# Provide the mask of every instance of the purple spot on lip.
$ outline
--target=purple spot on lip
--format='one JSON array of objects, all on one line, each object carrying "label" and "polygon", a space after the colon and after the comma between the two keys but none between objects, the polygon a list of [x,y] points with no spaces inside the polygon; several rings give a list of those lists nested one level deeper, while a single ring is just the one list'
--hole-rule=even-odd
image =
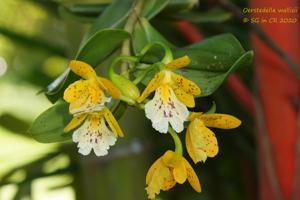
[{"label": "purple spot on lip", "polygon": [[163,114],[164,112],[164,117],[167,118],[168,116],[165,110],[164,110]]},{"label": "purple spot on lip", "polygon": [[165,118],[169,118],[173,116],[171,111],[167,112],[164,110],[163,113]]}]

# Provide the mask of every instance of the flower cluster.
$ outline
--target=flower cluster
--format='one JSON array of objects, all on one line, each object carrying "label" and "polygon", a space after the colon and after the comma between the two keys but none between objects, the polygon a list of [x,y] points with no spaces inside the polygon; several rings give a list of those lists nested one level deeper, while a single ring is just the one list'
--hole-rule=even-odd
[{"label": "flower cluster", "polygon": [[[201,190],[200,182],[194,170],[187,160],[183,156],[183,148],[178,134],[184,131],[186,122],[187,126],[185,137],[186,148],[189,155],[195,164],[199,162],[205,162],[207,158],[216,156],[218,152],[218,143],[215,135],[208,127],[227,129],[235,128],[239,126],[241,122],[236,118],[230,115],[213,113],[191,112],[187,108],[195,108],[195,98],[201,94],[199,86],[176,72],[179,69],[186,66],[191,62],[189,56],[184,56],[177,59],[164,59],[159,63],[157,72],[149,82],[141,95],[136,85],[138,83],[115,73],[112,66],[109,71],[111,81],[97,75],[94,69],[86,63],[74,60],[70,62],[69,68],[82,79],[71,84],[64,92],[64,100],[69,103],[69,111],[74,117],[65,128],[64,131],[69,132],[74,129],[72,137],[74,142],[78,143],[79,153],[87,156],[93,149],[97,156],[102,156],[107,154],[110,146],[114,145],[118,136],[122,137],[124,135],[117,121],[111,112],[105,104],[111,101],[111,98],[124,101],[133,106],[144,108],[146,117],[150,120],[154,129],[159,132],[165,134],[169,132],[173,139],[175,144],[175,151],[168,150],[157,160],[153,163],[148,172],[146,178],[146,190],[150,199],[154,199],[160,192],[160,190],[166,191],[174,187],[176,183],[182,184],[188,181],[195,191],[200,192]],[[136,57],[123,57],[138,64],[140,58]],[[153,92],[154,94],[153,99],[148,99]],[[136,79],[140,80],[144,77]]]},{"label": "flower cluster", "polygon": [[208,127],[228,129],[239,127],[241,121],[230,115],[220,114],[190,113],[187,108],[191,108],[195,107],[195,97],[200,95],[201,91],[199,87],[193,82],[174,72],[174,70],[187,66],[190,62],[189,56],[184,56],[167,63],[154,77],[149,83],[137,102],[141,102],[151,94],[149,93],[155,92],[154,98],[146,103],[145,108],[146,117],[151,120],[153,128],[162,133],[170,132],[175,142],[176,148],[175,152],[169,150],[151,166],[146,177],[146,190],[150,199],[154,199],[155,195],[159,194],[161,190],[165,191],[171,189],[176,183],[183,184],[187,179],[196,192],[200,192],[201,190],[199,179],[191,166],[188,162],[182,155],[181,143],[176,133],[181,133],[184,129],[184,121],[190,121],[186,133],[186,148],[190,156],[196,164],[200,161],[205,162],[207,158],[216,156],[218,152],[218,144],[215,135]]},{"label": "flower cluster", "polygon": [[[80,61],[72,60],[69,65],[69,66],[73,72],[85,80],[79,80],[68,86],[64,93],[64,100],[69,103],[69,111],[73,116],[73,118],[69,124],[65,127],[64,131],[67,132],[81,125],[78,129],[75,130],[72,136],[74,142],[78,144],[80,154],[87,155],[91,152],[92,148],[97,156],[102,156],[107,154],[110,146],[114,145],[118,136],[123,137],[123,133],[116,120],[113,115],[107,107],[105,107],[105,103],[110,102],[111,98],[120,98],[120,93],[117,87],[115,87],[113,83],[107,79],[98,76],[92,67],[86,63]],[[107,126],[108,123],[109,129]]]}]

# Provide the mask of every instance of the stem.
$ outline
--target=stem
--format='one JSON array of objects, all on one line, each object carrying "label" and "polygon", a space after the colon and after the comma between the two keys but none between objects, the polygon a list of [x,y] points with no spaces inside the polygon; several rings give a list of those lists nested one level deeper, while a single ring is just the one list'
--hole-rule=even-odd
[{"label": "stem", "polygon": [[136,85],[145,78],[145,77],[150,71],[155,70],[158,66],[160,70],[162,70],[160,66],[163,64],[159,63],[161,64],[156,63],[152,65],[148,68],[143,70],[143,71],[138,77],[137,76],[135,80],[133,80],[133,83]]},{"label": "stem", "polygon": [[142,81],[147,74],[151,71],[151,67],[150,69],[145,70],[142,74],[132,81],[136,86],[140,81]]},{"label": "stem", "polygon": [[168,131],[172,137],[174,141],[175,145],[175,151],[176,157],[178,156],[182,156],[183,151],[182,148],[182,144],[180,138],[179,138],[177,133],[170,127],[169,127]]},{"label": "stem", "polygon": [[165,54],[161,62],[165,64],[166,64],[172,61],[173,60],[173,56],[171,51],[169,47],[164,44],[160,42],[153,42],[155,43],[150,43],[143,48],[140,53],[140,56],[142,56],[146,54],[152,47],[156,45],[160,46],[165,50]]},{"label": "stem", "polygon": [[[124,30],[130,33],[132,33],[135,25],[140,14],[142,10],[144,2],[143,0],[136,0],[136,4],[132,12],[129,16],[126,24],[125,25]],[[123,43],[121,50],[121,54],[130,56],[131,54],[130,47],[131,47],[130,43],[130,39],[126,39]],[[121,72],[125,74],[128,68],[128,66],[124,62],[121,66]],[[128,77],[128,74],[127,75]]]},{"label": "stem", "polygon": [[117,63],[121,61],[125,61],[133,63],[138,62],[138,58],[132,56],[128,56],[124,55],[122,56],[120,56],[114,59],[111,64],[108,70],[109,77],[111,77],[114,73],[115,75],[115,73],[114,69]]}]

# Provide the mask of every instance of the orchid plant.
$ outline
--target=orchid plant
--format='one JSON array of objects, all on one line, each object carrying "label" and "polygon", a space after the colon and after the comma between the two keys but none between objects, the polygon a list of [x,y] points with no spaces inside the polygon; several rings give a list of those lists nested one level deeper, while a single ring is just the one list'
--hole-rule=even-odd
[{"label": "orchid plant", "polygon": [[[140,1],[132,1],[131,6],[125,15],[116,14],[118,19],[111,19],[110,23],[106,22],[108,16],[118,5],[118,0],[111,4],[94,25],[84,40],[75,58],[71,60],[65,72],[46,88],[45,92],[50,101],[57,102],[54,106],[40,115],[31,127],[30,132],[33,138],[40,142],[60,142],[72,139],[77,145],[79,153],[83,155],[94,154],[99,157],[109,155],[109,149],[116,144],[117,138],[131,133],[124,133],[117,120],[122,116],[127,114],[119,107],[121,103],[134,108],[144,110],[145,117],[150,120],[153,128],[162,136],[169,133],[175,145],[174,150],[168,150],[152,164],[146,176],[146,189],[149,199],[155,199],[161,190],[166,191],[174,187],[176,183],[182,184],[188,181],[196,192],[201,192],[200,182],[195,171],[184,155],[182,142],[179,136],[185,134],[185,142],[187,153],[195,164],[206,161],[208,157],[213,158],[220,152],[216,136],[208,127],[226,129],[232,129],[240,126],[241,122],[238,118],[228,114],[215,113],[214,108],[209,111],[198,110],[197,99],[214,93],[227,77],[235,70],[250,63],[252,59],[252,51],[246,52],[232,34],[225,34],[209,38],[187,47],[180,48],[171,43],[160,34],[148,21],[164,8],[159,4]],[[95,69],[98,65],[102,67],[105,61],[108,73],[99,74]]]}]

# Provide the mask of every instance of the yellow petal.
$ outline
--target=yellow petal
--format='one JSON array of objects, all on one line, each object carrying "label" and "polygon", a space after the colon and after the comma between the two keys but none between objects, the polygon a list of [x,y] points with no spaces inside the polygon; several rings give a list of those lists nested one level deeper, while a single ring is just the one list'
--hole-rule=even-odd
[{"label": "yellow petal", "polygon": [[167,151],[166,151],[162,157],[161,157],[164,164],[167,166],[169,165],[171,159],[172,160],[173,159],[175,154],[174,153],[173,151],[169,150]]},{"label": "yellow petal", "polygon": [[96,83],[97,82],[91,82],[88,87],[89,92],[91,100],[91,103],[94,104],[98,104],[103,102],[105,101],[104,97],[105,98],[103,91],[100,89]]},{"label": "yellow petal", "polygon": [[78,116],[73,117],[73,118],[69,123],[64,129],[64,132],[68,132],[73,129],[80,125],[86,118],[87,116],[87,114],[83,114]]},{"label": "yellow petal", "polygon": [[110,80],[100,77],[98,77],[98,80],[102,83],[105,88],[104,88],[107,93],[112,97],[116,99],[119,99],[121,94],[119,90]]},{"label": "yellow petal", "polygon": [[186,148],[189,155],[194,162],[195,163],[197,163],[197,158],[194,151],[194,148],[191,141],[190,132],[189,127],[186,132],[185,143],[186,141]]},{"label": "yellow petal", "polygon": [[178,165],[181,160],[181,157],[183,156],[175,154],[176,153],[170,150],[169,150],[167,151],[166,151],[164,155],[161,157],[164,164],[169,167],[173,168]]},{"label": "yellow petal", "polygon": [[157,168],[158,168],[160,164],[162,164],[160,159],[157,159],[151,166],[148,171],[146,177],[146,184],[150,184],[149,183],[152,177],[155,170],[157,170]]},{"label": "yellow petal", "polygon": [[170,172],[170,175],[167,177],[166,178],[164,181],[164,183],[161,189],[164,191],[167,191],[172,188],[176,185],[176,182],[174,178]]},{"label": "yellow petal", "polygon": [[205,162],[207,158],[207,155],[203,148],[199,148],[197,145],[199,142],[200,139],[200,143],[202,138],[200,134],[196,133],[192,135],[191,132],[191,126],[189,126],[187,130],[186,137],[186,146],[188,153],[192,159],[195,164],[199,162],[200,161]]},{"label": "yellow petal", "polygon": [[91,104],[90,103],[91,100],[89,100],[90,94],[89,95],[89,90],[85,90],[80,96],[79,98],[78,98],[74,101],[70,103],[69,109],[70,113],[74,113],[71,111],[76,110],[82,107],[87,104]]},{"label": "yellow petal", "polygon": [[196,119],[190,123],[189,127],[188,127],[193,151],[196,158],[192,160],[196,163],[200,161],[206,162],[205,161],[206,159],[206,155],[208,157],[214,157],[218,152],[218,145],[217,140],[214,133],[204,125],[204,124],[201,120],[197,119]]},{"label": "yellow petal", "polygon": [[192,121],[196,118],[199,118],[202,114],[203,116],[203,112],[193,112],[189,115],[188,120],[188,121]]},{"label": "yellow petal", "polygon": [[63,95],[64,100],[68,102],[69,103],[73,102],[79,98],[86,89],[87,91],[87,82],[84,80],[79,80],[69,85],[64,92],[64,97]]},{"label": "yellow petal", "polygon": [[195,96],[196,96],[200,95],[201,91],[199,87],[193,82],[187,79],[180,75],[173,73],[172,74],[172,80],[174,81],[175,87],[182,88],[186,93],[191,94]]},{"label": "yellow petal", "polygon": [[179,101],[180,101],[188,107],[192,108],[196,106],[195,105],[194,96],[191,94],[186,93],[182,88],[175,88],[173,89],[175,93],[175,94]]},{"label": "yellow petal", "polygon": [[173,172],[174,179],[180,184],[182,184],[186,181],[187,177],[187,174],[185,166],[183,160],[183,158],[181,158],[179,163],[174,167]]},{"label": "yellow petal", "polygon": [[[146,184],[149,185],[155,171],[157,171],[163,163],[160,157],[159,159],[158,159],[152,164],[147,173],[146,178]],[[170,176],[165,179],[162,187],[160,188],[164,191],[166,191],[173,187],[176,183],[176,182],[173,177],[171,173],[170,172]]]},{"label": "yellow petal", "polygon": [[201,188],[199,179],[198,179],[197,175],[189,163],[184,158],[183,160],[186,170],[187,174],[187,178],[190,184],[193,188],[195,191],[200,192],[201,192]]},{"label": "yellow petal", "polygon": [[81,77],[85,79],[89,79],[93,77],[96,77],[96,73],[94,69],[88,64],[84,62],[76,60],[72,60],[69,65],[69,66],[74,73]]},{"label": "yellow petal", "polygon": [[105,100],[105,96],[103,92],[96,84],[90,83],[89,83],[86,90],[81,94],[81,96],[74,101],[70,103],[69,110],[71,114],[89,111],[89,112],[93,110],[94,109],[99,109],[101,108],[96,108],[104,104]]},{"label": "yellow petal", "polygon": [[110,110],[105,107],[102,110],[102,111],[104,115],[105,119],[109,125],[112,131],[118,136],[123,137],[124,135],[122,130],[119,125],[117,121],[114,117],[112,113],[111,114]]},{"label": "yellow petal", "polygon": [[140,103],[146,99],[144,98],[147,98],[150,94],[151,93],[157,89],[161,83],[162,79],[163,81],[164,76],[164,72],[159,72],[159,73],[155,75],[153,79],[149,82],[147,86],[141,95],[137,100],[138,103]]},{"label": "yellow petal", "polygon": [[176,70],[178,69],[186,66],[189,65],[190,61],[190,58],[189,57],[185,55],[185,56],[178,58],[172,61],[166,65],[166,68],[172,70]]},{"label": "yellow petal", "polygon": [[205,126],[210,127],[226,129],[231,129],[240,126],[241,122],[240,120],[233,116],[226,114],[204,114],[200,116],[200,119],[204,122]]},{"label": "yellow petal", "polygon": [[[148,187],[147,185],[146,189],[148,196],[149,199],[155,199],[155,196],[160,193],[160,190],[164,188],[165,190],[164,182],[165,184],[165,180],[169,179],[170,176],[172,176],[170,170],[164,165],[162,163],[160,163],[155,171],[154,171],[150,181],[149,182]],[[161,160],[159,161],[161,162]]]}]

